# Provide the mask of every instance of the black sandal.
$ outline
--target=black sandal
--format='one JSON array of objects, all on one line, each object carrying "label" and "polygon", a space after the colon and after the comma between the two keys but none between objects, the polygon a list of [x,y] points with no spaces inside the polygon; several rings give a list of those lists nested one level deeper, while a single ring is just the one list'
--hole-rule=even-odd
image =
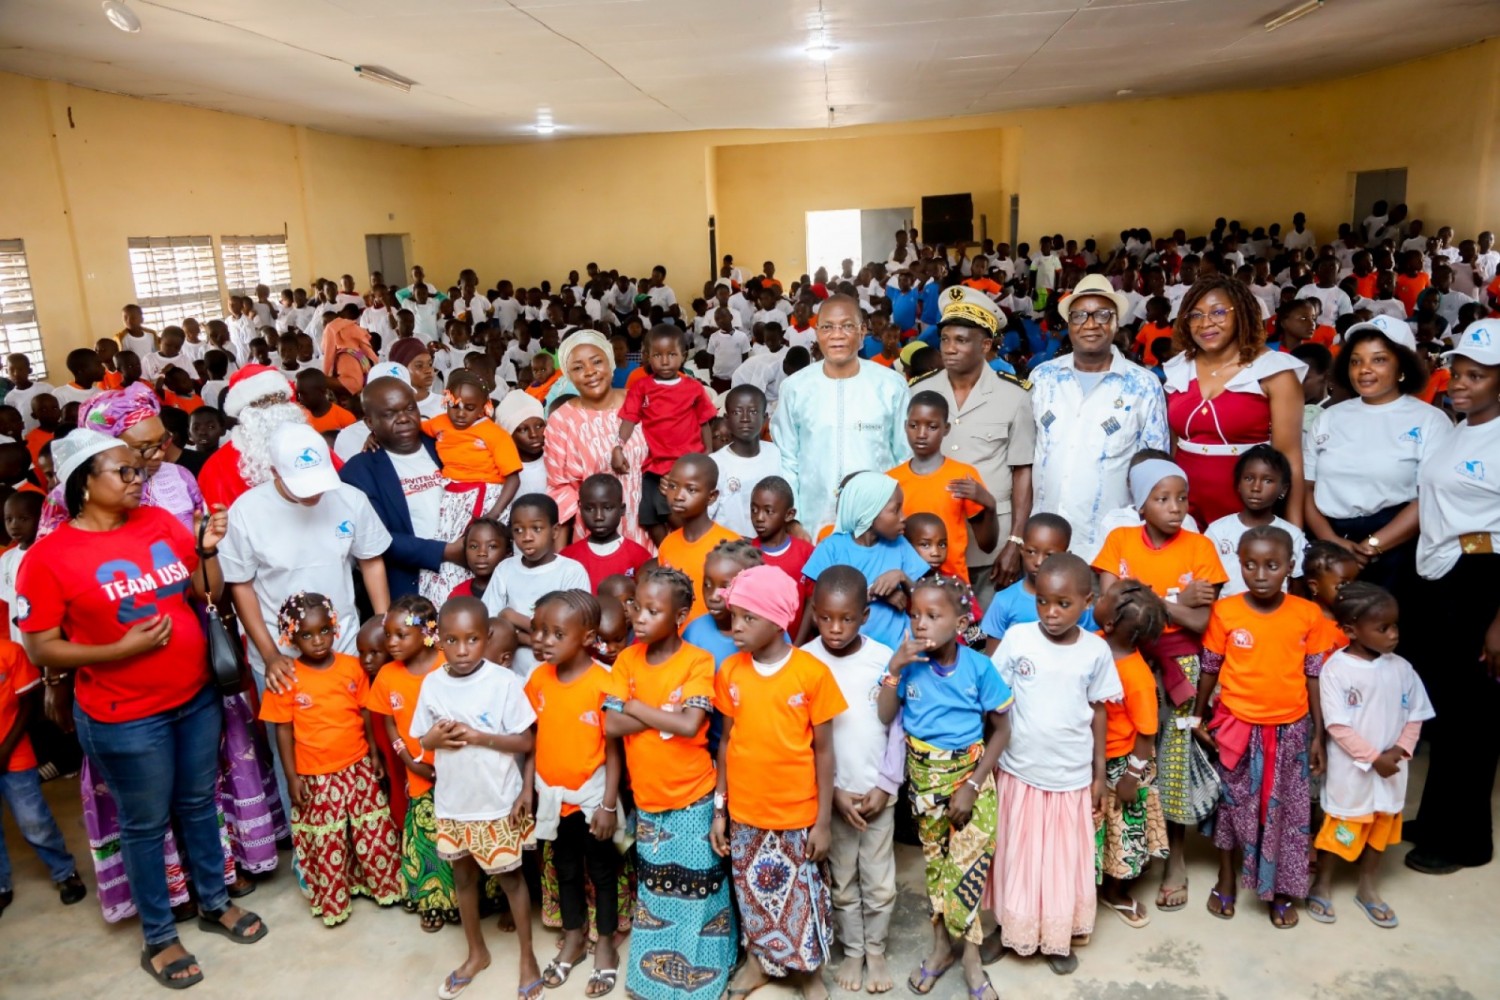
[{"label": "black sandal", "polygon": [[154,979],[165,988],[176,990],[186,989],[202,981],[204,977],[201,970],[186,976],[177,975],[198,964],[196,958],[191,954],[167,964],[160,970],[156,969],[150,960],[179,941],[174,940],[160,945],[148,945],[141,952],[141,967]]},{"label": "black sandal", "polygon": [[441,910],[424,910],[419,912],[421,930],[428,933],[435,933],[442,930],[445,925],[445,921]]},{"label": "black sandal", "polygon": [[[238,944],[250,944],[261,940],[267,932],[268,928],[258,915],[247,909],[231,929],[220,922],[220,918],[228,912],[228,907],[220,911],[202,910],[198,918],[198,923],[200,930],[224,936]],[[260,927],[253,933],[249,933],[248,928],[259,921]]]},{"label": "black sandal", "polygon": [[54,884],[59,894],[60,902],[64,905],[73,905],[84,899],[87,894],[87,887],[78,874],[75,872],[66,878]]}]

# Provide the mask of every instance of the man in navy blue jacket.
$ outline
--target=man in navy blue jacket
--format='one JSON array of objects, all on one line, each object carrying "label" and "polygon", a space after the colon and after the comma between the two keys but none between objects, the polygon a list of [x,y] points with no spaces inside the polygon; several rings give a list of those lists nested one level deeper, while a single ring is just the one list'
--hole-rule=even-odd
[{"label": "man in navy blue jacket", "polygon": [[412,387],[394,377],[381,377],[370,382],[361,393],[366,422],[381,449],[358,454],[340,471],[343,481],[364,493],[393,539],[384,557],[391,600],[418,592],[418,576],[421,569],[438,570],[443,562],[463,563],[463,539],[447,542],[438,539],[439,513],[445,486],[433,439],[421,434],[421,419]]}]

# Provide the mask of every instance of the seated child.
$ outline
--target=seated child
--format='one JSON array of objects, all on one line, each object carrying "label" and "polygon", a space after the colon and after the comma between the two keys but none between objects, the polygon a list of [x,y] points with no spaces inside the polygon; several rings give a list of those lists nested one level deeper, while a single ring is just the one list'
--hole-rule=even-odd
[{"label": "seated child", "polygon": [[[745,569],[731,582],[726,595],[739,652],[726,661],[715,680],[715,706],[724,716],[711,840],[715,853],[731,859],[737,905],[749,957],[730,986],[736,993],[753,991],[773,979],[790,978],[808,999],[827,995],[820,983],[812,983],[828,959],[832,902],[821,868],[832,842],[831,790],[834,776],[832,720],[848,707],[826,664],[789,644],[786,636],[800,601],[796,582],[775,567],[761,566]],[[760,873],[771,865],[788,874],[772,885]],[[717,807],[727,795],[727,811]]]},{"label": "seated child", "polygon": [[[818,545],[802,571],[806,578],[815,582],[829,566],[844,564],[859,570],[870,582],[871,601],[869,618],[861,629],[862,634],[892,648],[898,647],[907,625],[905,613],[910,586],[931,569],[904,537],[903,494],[899,484],[887,474],[867,471],[849,476],[840,488],[834,532]],[[805,614],[797,637],[804,642],[810,640],[815,630],[809,614]]]},{"label": "seated child", "polygon": [[543,403],[562,374],[557,368],[555,357],[546,351],[539,351],[532,359],[530,367],[530,381],[523,391],[539,403]]},{"label": "seated child", "polygon": [[776,566],[800,583],[802,598],[798,620],[802,621],[812,590],[812,582],[805,577],[803,569],[815,549],[811,542],[790,532],[787,526],[796,519],[795,501],[790,485],[780,475],[763,478],[755,486],[750,497],[751,542],[761,551],[765,564]]},{"label": "seated child", "polygon": [[482,601],[492,616],[504,618],[516,629],[520,643],[515,655],[513,670],[524,682],[537,662],[531,648],[531,627],[536,601],[553,590],[590,589],[587,573],[580,564],[557,553],[555,548],[557,516],[557,504],[546,494],[527,494],[518,498],[513,506],[510,527],[515,554],[501,562],[484,590]]},{"label": "seated child", "polygon": [[887,937],[896,896],[896,873],[893,846],[895,800],[904,776],[905,735],[898,720],[881,722],[876,699],[893,654],[890,649],[859,634],[868,605],[868,584],[862,575],[851,567],[833,566],[821,576],[813,593],[814,620],[820,634],[802,649],[826,664],[849,708],[833,718],[834,777],[832,835],[828,858],[835,926],[845,957],[836,975],[841,988],[852,991],[864,989],[867,969],[869,992],[888,992],[894,985],[886,964]]},{"label": "seated child", "polygon": [[408,734],[418,739],[423,750],[433,753],[436,857],[451,864],[468,954],[439,986],[439,997],[456,998],[491,961],[479,915],[480,873],[498,878],[514,919],[518,951],[518,1000],[539,1000],[544,986],[532,943],[529,892],[521,870],[523,849],[535,846],[535,829],[525,792],[526,758],[533,752],[535,715],[517,675],[484,657],[492,629],[484,605],[475,598],[456,598],[446,603],[439,614],[439,642],[447,663],[424,677]]},{"label": "seated child", "polygon": [[473,484],[478,493],[470,518],[481,515],[497,519],[517,494],[520,478],[521,462],[512,438],[490,418],[493,408],[479,379],[470,372],[461,369],[451,373],[444,397],[446,412],[422,423],[422,432],[435,438],[443,474],[455,484]]},{"label": "seated child", "polygon": [[733,387],[724,398],[725,418],[729,440],[711,454],[719,473],[719,498],[709,512],[714,521],[743,536],[751,537],[755,535],[751,514],[754,490],[764,479],[781,474],[781,456],[776,444],[761,440],[766,418],[766,400],[761,388],[748,384]]},{"label": "seated child", "polygon": [[1165,820],[1155,786],[1156,735],[1158,728],[1157,689],[1151,669],[1139,652],[1139,646],[1157,639],[1166,623],[1164,602],[1137,580],[1119,580],[1095,604],[1103,634],[1113,656],[1124,694],[1122,700],[1106,702],[1105,774],[1109,788],[1102,819],[1102,833],[1096,863],[1103,881],[1099,898],[1129,926],[1140,929],[1150,922],[1144,907],[1131,895],[1131,886],[1153,858],[1166,858],[1168,851]]},{"label": "seated child", "polygon": [[[620,653],[611,672],[615,695],[605,702],[605,734],[622,740],[638,813],[637,860],[640,875],[638,913],[653,918],[638,920],[631,936],[632,960],[626,974],[627,994],[642,1000],[716,1000],[723,994],[739,941],[729,885],[722,863],[703,849],[721,803],[714,800],[716,772],[706,747],[708,723],[714,692],[713,658],[683,641],[680,635],[694,599],[693,584],[686,574],[666,567],[643,571],[636,589],[635,643]],[[674,970],[691,971],[691,980],[671,976]]]},{"label": "seated child", "polygon": [[905,427],[907,440],[914,457],[887,473],[902,486],[903,514],[927,513],[939,517],[946,527],[948,542],[945,558],[940,567],[943,574],[968,582],[968,571],[965,559],[969,525],[973,525],[976,543],[986,551],[994,549],[998,541],[998,525],[995,499],[985,487],[978,471],[973,467],[943,455],[942,441],[950,429],[948,401],[931,389],[915,393],[908,406]]},{"label": "seated child", "polygon": [[[986,638],[985,653],[992,654],[1009,628],[1017,624],[1038,621],[1035,584],[1037,572],[1044,561],[1054,553],[1069,551],[1073,532],[1067,520],[1059,515],[1050,513],[1032,514],[1026,523],[1022,535],[1022,578],[996,594],[982,620],[981,629]],[[1097,631],[1093,608],[1085,610],[1079,624],[1086,631]]]},{"label": "seated child", "polygon": [[892,656],[876,697],[880,721],[891,725],[900,710],[906,737],[906,778],[925,863],[925,881],[933,929],[931,949],[906,982],[911,993],[930,994],[939,979],[954,963],[954,952],[962,942],[962,964],[970,995],[977,1000],[999,1000],[981,966],[980,888],[990,876],[995,858],[996,810],[995,769],[1010,736],[1011,691],[993,666],[958,640],[969,614],[958,588],[949,577],[915,582],[911,594],[910,630]]},{"label": "seated child", "polygon": [[453,588],[448,599],[463,596],[482,598],[490,583],[494,572],[500,563],[510,556],[510,532],[501,522],[483,516],[471,522],[463,533],[465,564],[472,576]]},{"label": "seated child", "polygon": [[588,537],[576,541],[562,549],[562,555],[579,563],[587,571],[591,593],[596,590],[605,578],[614,575],[633,576],[652,555],[640,545],[621,536],[620,525],[625,510],[623,488],[618,477],[599,472],[586,478],[578,490],[578,521],[588,530]]},{"label": "seated child", "polygon": [[1000,760],[995,861],[985,895],[1000,927],[1000,944],[1024,956],[1041,951],[1054,973],[1067,975],[1078,967],[1071,941],[1092,934],[1096,907],[1095,872],[1095,818],[1102,817],[1107,790],[1105,733],[1106,703],[1121,700],[1124,691],[1108,643],[1077,625],[1092,600],[1093,577],[1086,563],[1068,552],[1049,557],[1038,570],[1036,583],[1039,621],[1012,626],[991,658],[1003,682],[1015,691],[1009,741]]},{"label": "seated child", "polygon": [[278,612],[279,645],[297,649],[297,670],[287,691],[265,689],[259,717],[272,724],[291,802],[291,826],[296,859],[310,893],[313,914],[330,927],[349,919],[353,895],[367,895],[383,906],[398,902],[403,894],[399,878],[398,837],[381,784],[384,766],[371,752],[375,735],[366,705],[370,683],[357,658],[333,650],[339,626],[332,602],[321,594],[302,592],[289,596]]},{"label": "seated child", "polygon": [[1409,767],[1406,763],[1414,754],[1422,722],[1435,716],[1425,688],[1411,664],[1394,652],[1399,638],[1397,602],[1385,589],[1357,581],[1345,587],[1334,603],[1334,614],[1349,643],[1327,659],[1317,682],[1325,727],[1331,740],[1327,748],[1327,773],[1320,799],[1326,817],[1314,843],[1319,852],[1318,874],[1306,900],[1309,915],[1319,922],[1333,923],[1332,882],[1336,857],[1359,865],[1359,883],[1353,900],[1377,927],[1394,928],[1398,922],[1395,912],[1381,897],[1376,881],[1383,852],[1400,841]]},{"label": "seated child", "polygon": [[401,770],[392,777],[392,786],[402,785],[409,804],[403,829],[401,874],[406,907],[420,916],[422,930],[432,933],[458,918],[452,868],[437,856],[433,810],[434,769],[431,755],[413,735],[413,719],[424,678],[442,666],[443,658],[438,649],[437,612],[431,602],[417,594],[398,598],[380,620],[389,660],[374,679],[366,703],[368,710],[382,718],[380,737],[396,752]]},{"label": "seated child", "polygon": [[708,554],[722,541],[739,539],[737,534],[712,520],[707,512],[717,497],[718,470],[712,459],[700,452],[679,457],[661,482],[662,491],[677,528],[659,540],[658,559],[660,565],[681,570],[693,581],[695,595],[691,618],[704,614],[707,609],[702,597],[704,566]]},{"label": "seated child", "polygon": [[[1324,659],[1343,643],[1339,632],[1314,603],[1285,593],[1283,587],[1292,565],[1291,537],[1280,528],[1260,525],[1243,534],[1238,553],[1247,587],[1245,593],[1215,602],[1203,641],[1202,671],[1193,715],[1201,719],[1193,734],[1218,750],[1222,790],[1214,827],[1214,842],[1220,853],[1219,883],[1210,892],[1208,912],[1228,920],[1236,913],[1236,867],[1240,867],[1240,883],[1269,904],[1272,926],[1289,929],[1298,922],[1294,901],[1309,895],[1311,777],[1324,771],[1323,721],[1318,679]],[[1208,718],[1209,698],[1219,688],[1217,708]]]}]

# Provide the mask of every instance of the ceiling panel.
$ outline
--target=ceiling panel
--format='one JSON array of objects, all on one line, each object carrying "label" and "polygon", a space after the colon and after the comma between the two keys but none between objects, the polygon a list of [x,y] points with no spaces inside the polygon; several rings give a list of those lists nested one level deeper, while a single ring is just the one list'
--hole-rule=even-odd
[{"label": "ceiling panel", "polygon": [[[1292,6],[1295,0],[820,0],[420,0],[128,0],[144,25],[134,36],[112,29],[95,0],[3,0],[0,4],[0,70],[410,144],[435,145],[540,140],[533,126],[544,108],[566,136],[707,128],[800,128],[836,123],[885,122],[1114,99],[1118,89],[1153,96],[1311,80],[1375,68],[1500,34],[1500,0],[1329,0],[1322,10],[1273,33],[1262,23]],[[352,70],[358,64],[382,66],[419,84],[406,94],[361,81]],[[819,41],[836,47],[826,65],[810,59],[806,49]]]}]

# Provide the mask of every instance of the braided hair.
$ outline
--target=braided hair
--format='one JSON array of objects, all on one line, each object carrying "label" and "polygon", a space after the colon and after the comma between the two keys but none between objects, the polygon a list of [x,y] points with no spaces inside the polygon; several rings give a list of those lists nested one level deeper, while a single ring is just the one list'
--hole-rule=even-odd
[{"label": "braided hair", "polygon": [[403,625],[416,628],[421,632],[424,645],[430,648],[435,646],[438,640],[438,614],[436,606],[428,599],[418,594],[411,594],[399,598],[391,603],[386,614],[386,621],[392,620],[392,616]]},{"label": "braided hair", "polygon": [[932,573],[911,584],[911,595],[913,599],[918,592],[924,590],[937,590],[948,598],[959,617],[972,617],[972,609],[968,601],[969,587],[956,577],[946,576],[939,573]]},{"label": "braided hair", "polygon": [[674,611],[688,610],[693,605],[695,589],[691,578],[678,569],[658,565],[638,575],[638,588],[650,584],[657,584],[666,587],[671,594]]},{"label": "braided hair", "polygon": [[1336,622],[1343,628],[1351,628],[1367,616],[1377,611],[1389,607],[1394,609],[1397,605],[1395,597],[1388,591],[1377,585],[1362,581],[1353,581],[1341,587],[1332,605],[1332,611]]},{"label": "braided hair", "polygon": [[1099,623],[1117,630],[1129,629],[1128,642],[1130,646],[1135,647],[1155,641],[1162,633],[1167,623],[1166,607],[1163,599],[1147,586],[1138,580],[1128,578],[1118,581],[1111,591],[1115,599],[1113,621]]},{"label": "braided hair", "polygon": [[744,569],[764,565],[763,553],[750,542],[742,538],[721,540],[709,553],[707,558],[724,558],[736,562]]},{"label": "braided hair", "polygon": [[586,631],[597,632],[600,626],[602,611],[598,600],[586,590],[577,589],[551,591],[543,595],[535,604],[534,613],[539,611],[545,606],[551,604],[561,604],[578,615],[581,619]]},{"label": "braided hair", "polygon": [[331,626],[336,630],[338,626],[338,615],[330,599],[321,593],[300,591],[288,597],[278,610],[277,623],[280,644],[284,646],[293,645],[292,639],[298,627],[308,616],[311,611],[321,608],[326,614]]}]

